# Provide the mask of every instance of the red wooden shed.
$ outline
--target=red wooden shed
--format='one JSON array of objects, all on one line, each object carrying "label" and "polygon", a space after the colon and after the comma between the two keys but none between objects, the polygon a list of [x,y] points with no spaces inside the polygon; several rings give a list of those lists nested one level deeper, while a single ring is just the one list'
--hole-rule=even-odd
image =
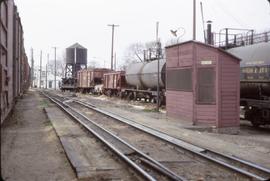
[{"label": "red wooden shed", "polygon": [[191,121],[194,125],[205,124],[218,127],[218,128],[229,127],[239,127],[239,121],[240,77],[240,59],[221,49],[200,42],[192,41],[188,41],[186,42],[166,47],[166,99],[167,115],[170,117],[178,118]]}]

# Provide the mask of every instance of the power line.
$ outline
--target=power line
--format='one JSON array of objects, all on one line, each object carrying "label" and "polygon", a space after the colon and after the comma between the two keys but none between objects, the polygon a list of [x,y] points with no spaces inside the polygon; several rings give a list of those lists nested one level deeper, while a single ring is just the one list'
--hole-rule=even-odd
[{"label": "power line", "polygon": [[245,27],[249,27],[246,25],[246,23],[241,22],[237,17],[236,19],[236,15],[235,17],[228,9],[226,9],[224,4],[220,1],[214,1],[217,2],[218,5],[221,10],[226,14],[227,14],[227,16],[231,17],[236,23],[242,27],[247,28]]}]

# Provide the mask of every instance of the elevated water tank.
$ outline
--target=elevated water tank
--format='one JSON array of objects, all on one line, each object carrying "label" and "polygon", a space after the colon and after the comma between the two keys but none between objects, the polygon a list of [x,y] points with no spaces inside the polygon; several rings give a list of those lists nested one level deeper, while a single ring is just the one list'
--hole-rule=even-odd
[{"label": "elevated water tank", "polygon": [[85,48],[76,48],[76,62],[74,63],[79,64],[87,64],[87,49]]},{"label": "elevated water tank", "polygon": [[73,48],[66,48],[66,63],[69,64],[74,64],[75,62],[74,53],[75,53]]},{"label": "elevated water tank", "polygon": [[[66,63],[77,64],[85,64],[86,66],[87,62],[87,49],[80,45],[81,44],[76,43],[71,46],[67,48],[66,49]],[[76,58],[75,60],[75,56],[76,54]]]}]

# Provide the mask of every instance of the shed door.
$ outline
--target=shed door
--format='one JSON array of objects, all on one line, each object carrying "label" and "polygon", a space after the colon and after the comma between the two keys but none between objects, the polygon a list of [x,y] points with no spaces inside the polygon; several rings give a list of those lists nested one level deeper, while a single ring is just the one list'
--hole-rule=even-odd
[{"label": "shed door", "polygon": [[215,104],[215,72],[214,68],[210,67],[212,68],[198,68],[198,75],[197,79],[198,83],[197,96],[197,103],[200,104]]}]

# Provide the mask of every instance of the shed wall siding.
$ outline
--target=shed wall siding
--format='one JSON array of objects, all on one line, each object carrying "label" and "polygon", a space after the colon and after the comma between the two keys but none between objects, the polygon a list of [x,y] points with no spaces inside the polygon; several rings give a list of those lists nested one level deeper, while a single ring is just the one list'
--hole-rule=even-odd
[{"label": "shed wall siding", "polygon": [[179,61],[178,65],[179,67],[183,67],[192,66],[193,62],[193,48],[192,44],[188,44],[181,46],[179,49],[180,52],[179,57]]},{"label": "shed wall siding", "polygon": [[179,48],[175,47],[173,48],[167,49],[166,51],[166,55],[167,59],[166,64],[167,67],[177,67],[178,65],[178,51],[177,49]]},{"label": "shed wall siding", "polygon": [[166,50],[166,60],[167,58],[166,64],[167,68],[182,67],[191,66],[192,64],[192,60],[193,56],[192,51],[192,45],[190,44],[186,44],[188,45],[184,45],[179,48],[180,47],[176,46]]},{"label": "shed wall siding", "polygon": [[217,50],[213,49],[208,49],[210,48],[201,45],[197,45],[197,64],[200,66],[208,67],[210,65],[202,65],[201,62],[204,61],[209,61],[213,62],[211,63],[212,67],[213,65],[215,66],[217,62],[218,57]]},{"label": "shed wall siding", "polygon": [[167,106],[166,104],[167,110],[167,115],[170,117],[180,117],[184,118],[188,120],[192,120],[193,108],[193,103],[192,105],[193,99],[193,97],[192,92],[171,91],[170,91],[167,91],[166,94],[166,100]]},{"label": "shed wall siding", "polygon": [[197,123],[210,124],[211,124],[215,125],[216,121],[216,105],[196,105],[196,112],[197,110],[196,115]]},{"label": "shed wall siding", "polygon": [[221,55],[220,59],[222,60],[221,63],[221,78],[220,76],[221,84],[220,98],[221,106],[221,112],[221,116],[219,122],[219,126],[222,127],[239,126],[239,83],[240,85],[239,78],[239,62],[234,61],[229,57],[226,55]]},{"label": "shed wall siding", "polygon": [[[196,59],[197,65],[197,72],[199,68],[203,68],[203,67],[207,68],[209,67],[213,67],[215,72],[216,72],[216,70],[215,65],[216,67],[218,57],[217,50],[197,44],[196,47],[197,52],[196,50],[197,61]],[[214,105],[208,104],[204,105],[200,104],[196,104],[196,122],[199,124],[205,124],[216,125],[217,107],[214,103]],[[202,64],[202,61],[211,61],[211,64],[205,64],[207,65]],[[215,81],[215,92],[217,92],[216,85],[217,85],[216,80]],[[215,80],[216,78],[217,80],[217,76],[215,76]],[[197,93],[198,95],[198,91],[197,89]]]}]

